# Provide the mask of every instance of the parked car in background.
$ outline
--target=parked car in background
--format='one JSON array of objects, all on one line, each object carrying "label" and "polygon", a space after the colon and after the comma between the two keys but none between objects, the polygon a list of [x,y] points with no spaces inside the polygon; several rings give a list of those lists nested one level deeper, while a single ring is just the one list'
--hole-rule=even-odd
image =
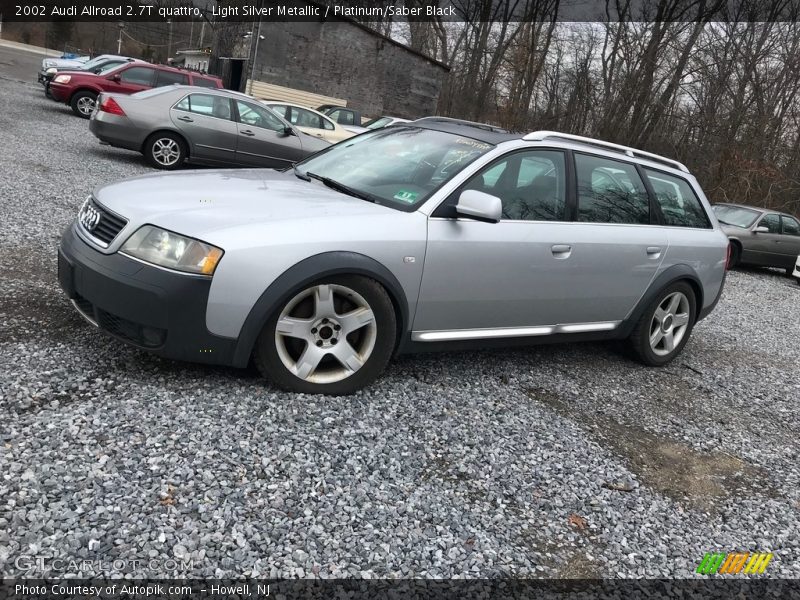
[{"label": "parked car in background", "polygon": [[743,205],[722,203],[714,205],[713,209],[722,226],[723,231],[731,241],[731,266],[744,265],[783,268],[789,276],[794,270],[797,256],[800,255],[800,221],[791,215],[767,209]]},{"label": "parked car in background", "polygon": [[131,94],[152,88],[173,85],[191,85],[209,88],[223,88],[222,81],[217,77],[161,65],[129,63],[100,74],[77,71],[58,72],[50,84],[50,94],[54,100],[68,104],[76,115],[88,119],[93,112],[97,96],[102,92],[122,94]]},{"label": "parked car in background", "polygon": [[335,122],[343,126],[350,126],[361,127],[364,119],[360,111],[348,107],[326,104],[317,108],[317,111],[327,116]]},{"label": "parked car in background", "polygon": [[176,169],[188,160],[194,163],[283,168],[329,146],[329,143],[299,131],[253,98],[237,92],[186,86],[172,86],[157,88],[131,95],[101,93],[97,100],[98,106],[91,116],[90,129],[97,138],[110,145],[141,152],[152,166],[162,169]]},{"label": "parked car in background", "polygon": [[42,60],[40,73],[45,72],[49,68],[60,68],[65,69],[81,67],[81,66],[90,61],[91,57],[87,55],[85,56],[77,56],[73,58],[63,58],[47,57]]},{"label": "parked car in background", "polygon": [[336,143],[354,136],[356,133],[345,128],[323,114],[312,109],[294,104],[278,101],[268,101],[262,102],[284,119],[304,132],[332,143]]},{"label": "parked car in background", "polygon": [[[84,203],[74,224],[63,234],[58,255],[59,282],[77,310],[91,323],[122,341],[166,357],[243,367],[253,362],[262,373],[284,389],[302,393],[350,394],[375,380],[395,353],[471,344],[480,347],[538,341],[627,339],[640,360],[650,366],[666,365],[684,349],[695,323],[713,311],[723,290],[728,244],[695,177],[681,163],[631,148],[553,132],[510,134],[452,119],[430,118],[367,133],[325,149],[288,170],[196,171],[139,177],[98,188]],[[652,193],[651,178],[676,185],[684,200],[682,213],[662,214],[663,197]],[[603,174],[613,170],[622,187],[611,186]]]},{"label": "parked car in background", "polygon": [[800,256],[799,254],[796,260],[794,269],[792,273],[792,275],[795,279],[798,284],[800,284]]},{"label": "parked car in background", "polygon": [[366,129],[378,129],[392,125],[400,123],[406,123],[410,121],[402,118],[387,116],[381,116],[367,122],[362,126]]},{"label": "parked car in background", "polygon": [[114,67],[130,62],[144,62],[134,58],[117,55],[100,55],[78,66],[70,67],[49,67],[43,70],[38,73],[37,80],[45,86],[46,93],[49,83],[58,72],[66,70],[74,71],[89,72],[98,74],[102,71],[107,71]]}]

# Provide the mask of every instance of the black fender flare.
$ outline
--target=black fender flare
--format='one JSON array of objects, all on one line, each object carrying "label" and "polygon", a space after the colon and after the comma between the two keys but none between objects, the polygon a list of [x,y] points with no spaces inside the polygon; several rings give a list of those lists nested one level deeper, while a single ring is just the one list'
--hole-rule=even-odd
[{"label": "black fender flare", "polygon": [[652,281],[643,295],[638,302],[628,318],[622,323],[618,331],[620,337],[628,337],[641,317],[644,311],[660,292],[670,285],[678,281],[687,281],[693,288],[696,298],[696,310],[695,321],[700,320],[704,302],[703,289],[700,279],[695,270],[687,264],[676,264],[667,268]]},{"label": "black fender flare", "polygon": [[247,366],[256,341],[264,326],[274,310],[290,299],[292,295],[304,287],[322,278],[341,274],[360,275],[374,279],[384,286],[395,308],[398,324],[398,343],[409,325],[409,307],[407,298],[399,281],[385,266],[374,259],[359,253],[344,251],[333,251],[315,255],[301,261],[288,269],[273,281],[262,294],[251,309],[239,333],[232,363],[239,367]]}]

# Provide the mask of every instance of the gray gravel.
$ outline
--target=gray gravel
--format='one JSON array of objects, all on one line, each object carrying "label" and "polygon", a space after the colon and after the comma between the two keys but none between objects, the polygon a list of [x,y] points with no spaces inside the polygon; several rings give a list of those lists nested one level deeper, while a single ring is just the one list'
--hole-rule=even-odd
[{"label": "gray gravel", "polygon": [[[173,363],[131,349],[90,329],[72,310],[56,284],[55,257],[58,236],[93,185],[149,171],[139,155],[98,146],[84,121],[44,97],[37,86],[0,79],[0,218],[3,222],[0,328],[0,575],[96,574],[137,576],[406,577],[481,577],[507,575],[543,577],[690,577],[706,551],[772,551],[775,555],[767,576],[800,577],[797,400],[800,395],[800,287],[771,271],[733,272],[718,310],[697,328],[683,356],[666,369],[644,369],[610,345],[576,345],[410,357],[395,361],[377,384],[350,398],[326,398],[281,393],[251,372]],[[25,570],[31,555],[74,561],[59,572],[46,559]]]}]

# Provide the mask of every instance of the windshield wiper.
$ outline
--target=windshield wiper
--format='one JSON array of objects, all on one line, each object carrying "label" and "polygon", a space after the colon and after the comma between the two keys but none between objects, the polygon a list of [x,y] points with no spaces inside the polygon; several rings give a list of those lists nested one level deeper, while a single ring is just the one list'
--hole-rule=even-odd
[{"label": "windshield wiper", "polygon": [[369,194],[355,190],[341,183],[327,177],[321,176],[310,172],[306,172],[306,176],[320,181],[325,185],[330,188],[348,195],[374,203],[378,203],[375,197]]}]

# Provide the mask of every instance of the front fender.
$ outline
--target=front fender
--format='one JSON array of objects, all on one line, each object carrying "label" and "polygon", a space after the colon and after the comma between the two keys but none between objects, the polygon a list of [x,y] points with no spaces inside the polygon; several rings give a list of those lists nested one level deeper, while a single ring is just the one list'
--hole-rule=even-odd
[{"label": "front fender", "polygon": [[361,253],[342,251],[333,251],[315,255],[301,261],[281,274],[261,295],[249,313],[241,329],[234,354],[233,364],[238,367],[247,367],[256,340],[270,316],[299,290],[322,278],[339,274],[349,274],[362,275],[374,279],[383,285],[395,306],[398,324],[398,342],[409,326],[410,309],[407,298],[402,286],[394,275],[383,264]]}]

